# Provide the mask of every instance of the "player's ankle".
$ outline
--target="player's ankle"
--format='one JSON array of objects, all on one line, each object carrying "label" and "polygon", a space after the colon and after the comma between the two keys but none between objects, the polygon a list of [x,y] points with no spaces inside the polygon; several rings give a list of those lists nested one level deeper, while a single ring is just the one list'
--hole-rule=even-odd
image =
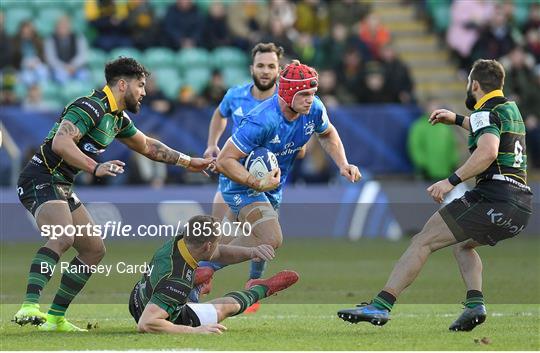
[{"label": "player's ankle", "polygon": [[378,309],[383,310],[391,311],[396,300],[395,296],[388,292],[383,290],[373,299],[372,304],[374,306]]}]

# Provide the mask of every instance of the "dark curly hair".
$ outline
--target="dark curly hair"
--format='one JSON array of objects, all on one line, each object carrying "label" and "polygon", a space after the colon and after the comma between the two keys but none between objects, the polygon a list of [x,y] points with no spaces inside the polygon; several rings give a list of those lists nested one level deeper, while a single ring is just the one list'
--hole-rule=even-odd
[{"label": "dark curly hair", "polygon": [[129,79],[134,78],[140,79],[144,77],[148,77],[150,73],[144,66],[132,58],[124,57],[120,56],[120,57],[107,63],[105,67],[105,75],[106,81],[108,86],[114,85],[120,78],[124,77]]}]

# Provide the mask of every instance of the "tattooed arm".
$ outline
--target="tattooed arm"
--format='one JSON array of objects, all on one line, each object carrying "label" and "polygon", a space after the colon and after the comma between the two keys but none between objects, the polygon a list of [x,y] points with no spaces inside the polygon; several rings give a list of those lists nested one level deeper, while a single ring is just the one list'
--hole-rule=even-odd
[{"label": "tattooed arm", "polygon": [[118,160],[114,160],[103,163],[98,163],[94,160],[82,152],[77,145],[82,136],[79,129],[71,122],[63,119],[52,141],[52,151],[62,158],[66,163],[75,168],[85,171],[98,177],[106,176],[115,176],[123,172],[124,163]]},{"label": "tattooed arm", "polygon": [[53,152],[60,156],[69,165],[87,172],[92,173],[97,164],[93,159],[87,156],[78,148],[77,144],[82,136],[78,128],[71,122],[67,120],[62,120],[60,125],[52,141],[52,148]]},{"label": "tattooed arm", "polygon": [[120,138],[119,140],[133,150],[145,156],[150,159],[168,164],[177,165],[184,167],[191,171],[201,171],[207,168],[212,161],[211,159],[192,158],[184,154],[169,147],[160,141],[149,137],[140,131],[137,131],[134,135],[128,138]]}]

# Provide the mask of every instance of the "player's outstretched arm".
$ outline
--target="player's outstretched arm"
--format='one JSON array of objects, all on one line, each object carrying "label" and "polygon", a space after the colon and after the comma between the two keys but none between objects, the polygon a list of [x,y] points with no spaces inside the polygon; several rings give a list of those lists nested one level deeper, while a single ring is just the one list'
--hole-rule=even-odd
[{"label": "player's outstretched arm", "polygon": [[219,140],[226,128],[227,124],[227,119],[222,116],[220,112],[219,107],[214,111],[209,127],[209,134],[207,142],[207,147],[202,157],[209,158],[216,158],[220,151],[218,144]]},{"label": "player's outstretched arm", "polygon": [[465,116],[461,116],[451,111],[444,109],[437,109],[432,112],[430,116],[428,121],[433,125],[438,123],[442,123],[448,125],[459,125],[464,129],[468,131],[470,130],[470,126],[469,117]]},{"label": "player's outstretched arm", "polygon": [[348,163],[343,144],[335,127],[331,123],[323,133],[317,135],[323,148],[336,164],[340,170],[341,175],[351,182],[356,182],[360,180],[362,176],[358,168],[354,165]]},{"label": "player's outstretched arm", "polygon": [[241,159],[247,156],[247,155],[238,149],[229,138],[220,154],[218,155],[217,162],[218,171],[222,173],[230,179],[236,182],[247,186],[255,190],[262,192],[272,190],[278,187],[279,185],[281,173],[279,168],[276,169],[267,174],[263,179],[257,179],[238,161]]},{"label": "player's outstretched arm", "polygon": [[208,168],[212,161],[212,159],[192,158],[184,154],[169,147],[160,141],[149,137],[140,131],[137,131],[134,135],[128,138],[120,138],[119,140],[133,150],[145,156],[150,159],[168,164],[181,166],[193,172],[201,172]]},{"label": "player's outstretched arm", "polygon": [[197,327],[193,327],[182,325],[177,325],[167,320],[169,316],[167,312],[158,306],[152,303],[148,303],[145,308],[140,318],[137,326],[138,332],[145,333],[170,333],[181,334],[190,333],[209,334],[213,333],[220,334],[226,329],[223,325],[217,324],[204,325]]},{"label": "player's outstretched arm", "polygon": [[98,163],[94,160],[83,153],[76,144],[82,136],[79,129],[71,122],[63,119],[52,141],[52,150],[68,164],[73,167],[85,171],[98,177],[107,176],[115,176],[124,172],[123,168],[125,165],[122,161],[116,160],[110,161],[103,163]]},{"label": "player's outstretched arm", "polygon": [[253,259],[255,260],[271,261],[275,256],[275,252],[273,247],[267,244],[260,245],[255,247],[248,247],[236,246],[220,244],[212,257],[210,261],[229,265]]},{"label": "player's outstretched arm", "polygon": [[[497,135],[490,133],[485,133],[478,138],[477,147],[468,159],[454,174],[459,178],[458,182],[467,180],[479,174],[487,169],[497,158],[500,140]],[[441,203],[444,201],[444,196],[453,189],[456,184],[452,185],[449,177],[430,186],[427,190],[430,195],[436,202]]]}]

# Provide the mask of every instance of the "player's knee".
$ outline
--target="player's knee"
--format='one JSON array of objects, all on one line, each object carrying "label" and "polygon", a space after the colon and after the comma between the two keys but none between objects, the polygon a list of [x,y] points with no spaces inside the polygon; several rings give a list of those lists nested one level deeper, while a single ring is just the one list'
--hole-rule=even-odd
[{"label": "player's knee", "polygon": [[265,243],[271,246],[275,249],[279,248],[282,244],[282,235],[280,234],[276,234],[274,233],[273,235],[267,238]]},{"label": "player's knee", "polygon": [[411,242],[410,246],[417,249],[426,249],[430,251],[431,253],[433,250],[432,245],[430,240],[431,238],[429,234],[429,233],[422,231],[414,236],[411,240]]},{"label": "player's knee", "polygon": [[98,262],[102,260],[104,257],[106,253],[106,248],[104,244],[99,245],[101,246],[96,247],[96,248],[94,251],[94,255],[96,259]]},{"label": "player's knee", "polygon": [[68,236],[60,236],[60,237],[53,239],[49,239],[46,245],[48,247],[62,254],[68,250],[73,246],[74,242],[74,237]]}]

